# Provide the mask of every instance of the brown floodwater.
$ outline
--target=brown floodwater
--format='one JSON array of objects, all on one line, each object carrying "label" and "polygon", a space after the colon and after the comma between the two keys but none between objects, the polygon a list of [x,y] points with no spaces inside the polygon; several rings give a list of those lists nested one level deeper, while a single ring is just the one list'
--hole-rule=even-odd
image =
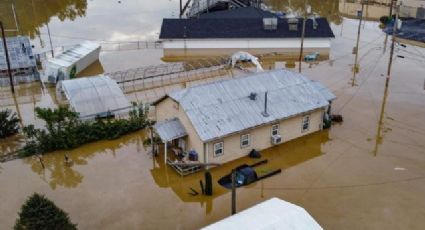
[{"label": "brown floodwater", "polygon": [[[237,190],[237,210],[239,211],[272,197],[277,197],[304,207],[324,229],[422,229],[425,224],[425,130],[425,49],[410,45],[405,48],[397,46],[395,52],[406,58],[395,58],[388,90],[384,88],[389,56],[389,44],[384,46],[385,37],[374,20],[362,24],[359,57],[360,71],[355,77],[356,86],[352,86],[353,47],[357,33],[358,20],[342,17],[340,1],[311,1],[313,10],[329,18],[336,37],[333,41],[330,60],[308,65],[303,63],[303,73],[312,79],[320,81],[331,89],[338,97],[333,104],[333,112],[344,116],[344,122],[333,126],[330,130],[306,136],[262,152],[269,163],[256,169],[260,174],[281,167],[282,173]],[[145,132],[141,131],[115,140],[91,143],[69,151],[59,151],[43,156],[44,170],[36,157],[0,163],[0,229],[10,229],[13,225],[20,207],[27,197],[34,192],[42,193],[67,212],[80,229],[196,229],[229,216],[231,212],[231,197],[229,191],[219,186],[216,181],[236,166],[245,163],[253,163],[252,159],[244,158],[211,170],[214,182],[214,195],[210,197],[190,195],[190,188],[200,191],[199,180],[203,178],[203,173],[182,177],[163,164],[162,155],[154,159],[149,153],[149,147],[144,147]],[[58,46],[79,42],[68,37],[101,40],[143,40],[147,36],[157,33],[162,17],[176,16],[178,1],[94,1],[50,1],[45,11],[38,0],[24,1],[15,0],[17,12],[32,12],[30,1],[37,4],[36,19],[29,15],[29,20],[19,16],[22,29],[34,37],[33,42],[39,42],[38,32],[46,45],[45,24],[48,20],[54,44]],[[55,89],[41,88],[39,83],[19,86],[15,97],[5,88],[1,88],[1,106],[20,112],[24,125],[35,123],[39,127],[43,123],[33,115],[34,106],[55,106]],[[86,71],[87,75],[161,63],[162,53],[160,49],[102,52],[100,61]],[[301,8],[300,1],[268,0],[274,8],[284,10]],[[0,141],[2,153],[20,144],[19,137]],[[71,165],[65,165],[64,154],[68,154],[72,161]],[[129,98],[143,97],[143,92],[129,94]],[[170,89],[159,89],[151,95],[158,95]],[[276,67],[285,67],[284,59],[277,62]]]}]

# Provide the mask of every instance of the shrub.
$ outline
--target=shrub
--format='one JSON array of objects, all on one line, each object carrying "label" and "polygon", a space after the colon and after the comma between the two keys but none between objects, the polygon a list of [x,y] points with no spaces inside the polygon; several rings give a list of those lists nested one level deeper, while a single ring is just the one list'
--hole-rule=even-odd
[{"label": "shrub", "polygon": [[4,138],[15,134],[18,133],[19,129],[19,124],[20,120],[21,119],[17,118],[16,113],[11,114],[11,110],[7,109],[6,110],[0,111],[0,138]]},{"label": "shrub", "polygon": [[30,156],[36,154],[40,154],[61,149],[69,149],[74,148],[86,143],[106,139],[115,139],[125,134],[145,128],[150,122],[147,118],[148,108],[139,104],[133,103],[133,107],[129,113],[130,117],[127,119],[97,119],[93,121],[82,121],[78,119],[78,114],[70,110],[66,107],[62,107],[55,109],[35,108],[36,116],[45,121],[46,125],[45,129],[37,129],[32,125],[24,127],[23,131],[27,138],[27,142],[24,148],[20,153],[21,157]]},{"label": "shrub", "polygon": [[65,230],[72,230],[77,229],[75,224],[71,223],[70,219],[67,213],[66,213],[55,205],[54,203],[43,196],[36,193],[34,193],[23,205],[19,214],[19,217],[16,221],[14,228],[16,230],[37,230],[41,229],[46,230],[54,230],[58,229]]}]

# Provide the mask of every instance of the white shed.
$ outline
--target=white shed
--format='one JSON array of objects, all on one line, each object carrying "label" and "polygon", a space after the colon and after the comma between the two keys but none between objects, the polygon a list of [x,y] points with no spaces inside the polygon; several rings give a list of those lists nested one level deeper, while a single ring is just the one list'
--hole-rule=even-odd
[{"label": "white shed", "polygon": [[100,75],[101,76],[74,79],[62,81],[60,87],[72,108],[76,112],[78,112],[81,119],[93,119],[97,117],[101,117],[122,115],[126,116],[131,109],[131,105],[118,85],[116,81],[106,76]]}]

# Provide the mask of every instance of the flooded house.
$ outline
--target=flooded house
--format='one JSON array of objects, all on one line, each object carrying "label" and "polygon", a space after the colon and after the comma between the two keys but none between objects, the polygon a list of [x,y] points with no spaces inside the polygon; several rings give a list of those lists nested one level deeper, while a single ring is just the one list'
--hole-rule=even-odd
[{"label": "flooded house", "polygon": [[256,73],[248,76],[230,79],[195,86],[171,93],[153,103],[157,122],[154,126],[155,133],[162,140],[165,159],[168,163],[189,159],[178,156],[197,155],[188,160],[207,163],[225,163],[247,155],[252,149],[263,150],[318,131],[323,129],[324,120],[330,112],[331,103],[335,98],[334,94],[319,82],[312,81],[303,75],[285,70],[274,70],[272,71]]},{"label": "flooded house", "polygon": [[[303,28],[303,22],[302,18],[288,18],[280,17],[271,12],[253,7],[244,7],[228,10],[201,14],[196,18],[168,19],[163,19],[161,30],[159,37],[164,49],[164,60],[171,60],[183,57],[194,57],[211,56],[230,55],[239,51],[245,51],[254,55],[270,53],[277,53],[285,55],[288,58],[299,58]],[[323,59],[328,59],[331,45],[331,39],[335,37],[326,18],[312,17],[306,20],[304,47],[304,54],[318,52]]]},{"label": "flooded house", "polygon": [[[15,84],[22,82],[31,82],[39,79],[39,74],[37,69],[36,60],[33,53],[29,37],[23,36],[18,36],[16,37],[7,37],[6,40],[7,48],[10,62],[10,66],[13,80]],[[1,41],[0,50],[0,85],[8,85],[9,83],[8,69],[7,64],[5,52],[2,39]]]}]

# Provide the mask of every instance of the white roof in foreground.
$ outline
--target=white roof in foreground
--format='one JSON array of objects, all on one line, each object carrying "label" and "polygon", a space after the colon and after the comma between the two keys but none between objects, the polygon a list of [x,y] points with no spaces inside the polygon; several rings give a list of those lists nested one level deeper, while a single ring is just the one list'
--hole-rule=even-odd
[{"label": "white roof in foreground", "polygon": [[[223,80],[196,86],[169,94],[170,97],[180,103],[194,127],[203,142],[208,142],[250,128],[284,119],[320,108],[326,107],[335,97],[328,89],[319,83],[312,81],[300,74],[285,70],[276,70],[272,71],[256,73],[250,76],[227,80]],[[268,117],[263,116],[265,100],[265,92],[268,92],[267,108]],[[257,93],[256,100],[250,100],[250,93]]]},{"label": "white roof in foreground", "polygon": [[68,67],[74,64],[81,59],[94,51],[98,49],[100,50],[100,46],[98,43],[87,41],[85,41],[81,43],[76,45],[60,54],[54,58],[49,60],[49,62],[63,67]]},{"label": "white roof in foreground", "polygon": [[93,118],[97,116],[105,116],[108,112],[115,114],[128,112],[131,107],[131,105],[115,81],[106,76],[101,75],[96,77],[79,78],[75,79],[62,81],[62,88],[72,108],[80,114],[80,118]]},{"label": "white roof in foreground", "polygon": [[309,215],[309,213],[302,208],[298,206],[276,198],[272,198],[234,215],[206,227],[202,230],[238,230],[242,229],[247,230],[282,230],[280,229],[289,230],[320,230],[324,229]]}]

